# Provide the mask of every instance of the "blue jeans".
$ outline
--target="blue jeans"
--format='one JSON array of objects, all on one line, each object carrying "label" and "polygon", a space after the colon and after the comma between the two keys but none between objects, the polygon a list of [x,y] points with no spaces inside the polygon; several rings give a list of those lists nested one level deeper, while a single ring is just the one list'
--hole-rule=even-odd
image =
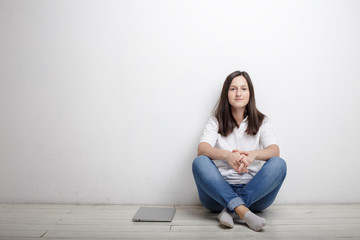
[{"label": "blue jeans", "polygon": [[235,208],[243,204],[253,212],[258,212],[264,210],[272,204],[285,178],[287,169],[285,161],[279,157],[275,157],[268,159],[262,167],[252,179],[247,184],[231,185],[227,182],[226,182],[216,166],[209,157],[203,155],[195,158],[193,162],[192,169],[200,200],[204,207],[214,212],[220,212],[226,207],[228,211],[233,213]]}]

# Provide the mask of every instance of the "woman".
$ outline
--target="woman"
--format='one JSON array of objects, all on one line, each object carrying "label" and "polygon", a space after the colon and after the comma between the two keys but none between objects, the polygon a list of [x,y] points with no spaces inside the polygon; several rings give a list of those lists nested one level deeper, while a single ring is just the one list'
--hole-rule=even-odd
[{"label": "woman", "polygon": [[286,162],[279,157],[279,148],[273,133],[270,120],[256,108],[254,90],[250,77],[246,72],[235,71],[228,76],[224,82],[220,98],[215,109],[214,116],[210,117],[203,131],[198,149],[198,156],[194,160],[192,168],[201,203],[209,210],[215,212],[221,212],[218,217],[220,223],[228,227],[234,227],[232,214],[237,214],[252,230],[261,231],[266,224],[266,220],[252,213],[262,211],[273,203],[286,175]]}]

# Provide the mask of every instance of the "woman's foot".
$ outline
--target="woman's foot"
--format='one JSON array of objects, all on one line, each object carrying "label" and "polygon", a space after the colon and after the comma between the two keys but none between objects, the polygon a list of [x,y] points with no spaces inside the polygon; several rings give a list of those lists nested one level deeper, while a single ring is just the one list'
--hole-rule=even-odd
[{"label": "woman's foot", "polygon": [[252,229],[256,231],[261,231],[266,225],[267,224],[265,219],[258,216],[253,213],[247,208],[243,205],[236,207],[235,210],[235,211],[240,218],[245,221],[246,224]]},{"label": "woman's foot", "polygon": [[250,211],[249,210],[246,214],[245,212],[244,219],[245,223],[252,229],[256,231],[261,231],[266,225],[267,224],[265,219],[260,217],[256,215]]},{"label": "woman's foot", "polygon": [[227,227],[232,228],[234,227],[234,224],[232,216],[227,212],[225,208],[224,208],[222,212],[218,215],[218,219],[221,224]]}]

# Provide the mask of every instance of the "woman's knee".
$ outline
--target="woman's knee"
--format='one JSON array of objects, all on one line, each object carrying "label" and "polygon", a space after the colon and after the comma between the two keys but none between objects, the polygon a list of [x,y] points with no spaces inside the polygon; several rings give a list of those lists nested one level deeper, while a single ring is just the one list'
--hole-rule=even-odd
[{"label": "woman's knee", "polygon": [[271,163],[276,170],[282,174],[284,178],[285,178],[287,171],[287,165],[284,159],[283,159],[279,157],[274,157],[270,159],[267,161],[271,160]]},{"label": "woman's knee", "polygon": [[211,162],[210,158],[204,155],[199,155],[201,156],[197,156],[194,160],[192,164],[192,167],[193,171],[197,169],[201,169],[204,164],[209,164],[207,163]]}]

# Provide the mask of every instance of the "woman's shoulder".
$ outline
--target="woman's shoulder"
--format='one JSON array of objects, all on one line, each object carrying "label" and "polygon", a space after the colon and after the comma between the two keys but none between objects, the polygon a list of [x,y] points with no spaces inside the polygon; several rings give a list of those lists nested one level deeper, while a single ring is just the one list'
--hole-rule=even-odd
[{"label": "woman's shoulder", "polygon": [[267,116],[265,114],[262,124],[271,123],[271,119]]},{"label": "woman's shoulder", "polygon": [[217,118],[213,115],[210,116],[208,121],[210,122],[214,122],[214,123],[218,124],[218,122]]},{"label": "woman's shoulder", "polygon": [[267,126],[271,126],[272,125],[272,121],[269,117],[265,116],[262,122],[261,127],[262,128],[266,127]]},{"label": "woman's shoulder", "polygon": [[213,115],[211,116],[210,116],[207,122],[207,125],[210,125],[215,128],[218,128],[219,123],[218,122],[217,118]]}]

